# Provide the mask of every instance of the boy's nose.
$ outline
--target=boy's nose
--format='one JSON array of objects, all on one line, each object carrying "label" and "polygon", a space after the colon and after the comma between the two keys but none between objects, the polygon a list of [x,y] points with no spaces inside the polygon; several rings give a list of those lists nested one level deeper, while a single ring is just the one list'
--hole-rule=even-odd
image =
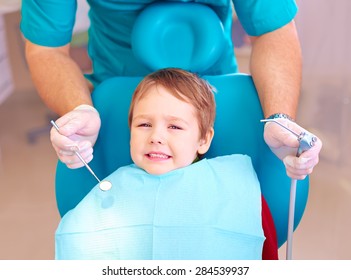
[{"label": "boy's nose", "polygon": [[157,129],[153,130],[150,136],[150,143],[153,144],[164,144],[165,142],[165,138],[163,134],[160,130],[155,130]]},{"label": "boy's nose", "polygon": [[158,144],[162,144],[162,141],[160,140],[151,140],[152,145],[153,144],[158,143]]}]

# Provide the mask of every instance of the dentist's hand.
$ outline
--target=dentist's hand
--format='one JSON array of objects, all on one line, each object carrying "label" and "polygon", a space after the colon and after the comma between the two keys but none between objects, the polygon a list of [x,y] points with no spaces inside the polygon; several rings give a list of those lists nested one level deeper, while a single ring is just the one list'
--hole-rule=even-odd
[{"label": "dentist's hand", "polygon": [[[286,168],[287,175],[292,178],[302,180],[308,175],[312,173],[313,169],[319,162],[319,154],[322,147],[322,142],[318,137],[313,147],[301,154],[300,157],[296,157],[297,149],[299,145],[299,141],[297,140],[297,136],[287,130],[274,122],[266,122],[264,129],[264,137],[265,141],[275,155],[282,160]],[[305,132],[310,133],[292,121],[282,118],[274,119],[298,134]]]},{"label": "dentist's hand", "polygon": [[81,105],[64,115],[55,121],[59,128],[59,132],[53,127],[50,132],[50,139],[59,159],[70,168],[75,169],[83,166],[83,164],[76,155],[74,151],[79,151],[84,160],[88,163],[93,159],[93,147],[97,139],[101,124],[100,115],[94,107],[87,105]]}]

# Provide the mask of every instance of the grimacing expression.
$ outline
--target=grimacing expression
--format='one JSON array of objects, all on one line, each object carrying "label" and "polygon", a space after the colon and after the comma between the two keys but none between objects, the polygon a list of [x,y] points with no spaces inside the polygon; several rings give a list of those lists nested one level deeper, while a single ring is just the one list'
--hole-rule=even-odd
[{"label": "grimacing expression", "polygon": [[163,86],[152,86],[141,98],[134,106],[133,115],[131,125],[131,135],[130,146],[132,159],[135,164],[150,174],[158,175],[190,165],[199,154],[203,154],[208,150],[213,135],[212,130],[206,139],[200,139],[200,133],[198,121],[195,109],[191,104],[178,99],[172,95]]}]

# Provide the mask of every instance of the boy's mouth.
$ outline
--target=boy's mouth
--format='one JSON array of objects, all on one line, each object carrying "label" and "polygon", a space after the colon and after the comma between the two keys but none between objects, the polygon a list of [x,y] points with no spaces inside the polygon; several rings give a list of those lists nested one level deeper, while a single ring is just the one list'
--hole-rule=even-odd
[{"label": "boy's mouth", "polygon": [[146,156],[152,159],[169,159],[170,157],[170,156],[163,153],[153,153],[155,152],[146,154]]}]

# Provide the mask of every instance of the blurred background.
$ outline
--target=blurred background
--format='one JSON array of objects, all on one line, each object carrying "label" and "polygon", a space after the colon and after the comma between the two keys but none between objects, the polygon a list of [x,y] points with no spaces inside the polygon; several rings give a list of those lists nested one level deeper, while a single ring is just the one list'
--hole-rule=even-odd
[{"label": "blurred background", "polygon": [[[351,212],[351,56],[351,38],[348,34],[348,28],[351,24],[351,1],[345,0],[298,0],[299,13],[296,19],[303,51],[304,65],[302,93],[297,121],[302,126],[319,136],[323,141],[323,148],[318,166],[310,177],[311,184],[308,203],[302,221],[294,234],[293,251],[293,259],[334,260],[351,259],[351,220],[348,216]],[[49,140],[50,119],[55,117],[44,105],[39,98],[33,86],[24,57],[23,40],[19,31],[20,11],[20,0],[0,0],[0,259],[25,260],[54,259],[54,234],[60,219],[56,206],[54,187],[54,178],[57,159]],[[90,63],[85,50],[86,35],[85,31],[89,23],[86,15],[88,8],[84,1],[79,1],[79,7],[72,51],[72,55],[84,71],[90,70]],[[250,47],[239,25],[236,21],[233,27],[233,37],[237,45],[236,51],[241,72],[249,73],[248,64]],[[285,260],[285,245],[280,248],[280,258]]]}]

